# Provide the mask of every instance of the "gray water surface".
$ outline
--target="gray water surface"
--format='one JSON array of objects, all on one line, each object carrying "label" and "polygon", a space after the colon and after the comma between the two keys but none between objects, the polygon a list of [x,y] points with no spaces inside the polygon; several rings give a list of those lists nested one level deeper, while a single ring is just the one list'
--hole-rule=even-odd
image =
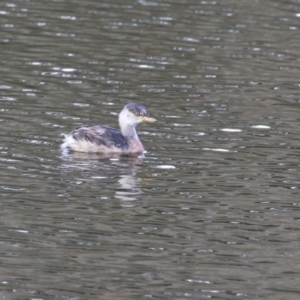
[{"label": "gray water surface", "polygon": [[[13,0],[0,3],[0,119],[1,129],[0,158],[0,204],[0,299],[209,299],[299,299],[300,208],[299,189],[299,138],[300,2],[295,0],[214,1],[164,0],[160,1],[34,0]],[[159,122],[138,126],[139,134],[147,152],[144,156],[106,157],[95,154],[61,154],[62,134],[81,124],[104,124],[117,127],[117,115],[127,102],[141,102]]]}]

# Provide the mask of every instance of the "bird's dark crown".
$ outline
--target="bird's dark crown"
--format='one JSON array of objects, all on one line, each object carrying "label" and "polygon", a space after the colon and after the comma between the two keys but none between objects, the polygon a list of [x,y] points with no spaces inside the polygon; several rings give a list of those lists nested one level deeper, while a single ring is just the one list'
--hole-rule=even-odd
[{"label": "bird's dark crown", "polygon": [[144,116],[148,116],[146,109],[143,105],[136,103],[130,103],[125,106],[130,112],[131,112],[136,115]]}]

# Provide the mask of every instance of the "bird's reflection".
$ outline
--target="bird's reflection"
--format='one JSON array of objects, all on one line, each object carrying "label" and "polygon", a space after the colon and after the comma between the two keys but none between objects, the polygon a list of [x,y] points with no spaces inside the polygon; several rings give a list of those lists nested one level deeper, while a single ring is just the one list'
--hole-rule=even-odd
[{"label": "bird's reflection", "polygon": [[61,157],[65,163],[63,166],[69,168],[73,168],[75,169],[79,167],[81,169],[85,166],[88,170],[92,166],[96,167],[97,166],[102,166],[108,163],[114,163],[114,165],[120,165],[120,166],[125,164],[133,167],[137,165],[142,163],[144,156],[142,155],[131,155],[109,154],[93,153],[73,152],[69,153],[67,152],[63,152]]},{"label": "bird's reflection", "polygon": [[[139,184],[141,179],[136,177],[135,174],[131,174],[133,175],[122,175],[118,182],[120,186],[119,187],[116,191],[115,193],[115,197],[122,200],[123,201],[133,201],[137,200],[137,196],[141,194],[142,194],[140,187],[139,189]],[[127,203],[129,204],[123,204],[126,206],[131,206],[131,204]]]},{"label": "bird's reflection", "polygon": [[105,155],[81,153],[73,153],[67,154],[65,153],[62,157],[63,161],[61,168],[64,170],[63,175],[64,179],[67,177],[64,181],[81,182],[86,185],[87,193],[89,192],[88,188],[93,188],[93,191],[96,187],[103,193],[109,191],[109,194],[115,193],[113,197],[122,200],[121,206],[126,207],[131,207],[134,205],[130,202],[137,200],[142,193],[140,186],[142,179],[137,176],[138,170],[143,162],[145,156],[119,155]]}]

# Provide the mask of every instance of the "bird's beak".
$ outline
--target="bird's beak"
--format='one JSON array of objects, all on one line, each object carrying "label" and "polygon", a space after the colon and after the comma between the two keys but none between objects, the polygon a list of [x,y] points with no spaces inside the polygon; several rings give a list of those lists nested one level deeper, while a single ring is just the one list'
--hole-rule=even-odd
[{"label": "bird's beak", "polygon": [[139,119],[143,122],[145,122],[152,123],[156,121],[156,119],[154,118],[144,116],[140,116]]}]

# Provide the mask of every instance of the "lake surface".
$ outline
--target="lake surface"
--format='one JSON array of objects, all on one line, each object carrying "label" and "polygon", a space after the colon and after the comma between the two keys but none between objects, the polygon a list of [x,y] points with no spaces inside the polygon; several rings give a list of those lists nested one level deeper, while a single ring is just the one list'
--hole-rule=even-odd
[{"label": "lake surface", "polygon": [[[1,62],[0,99],[1,142],[0,147],[0,223],[0,299],[173,299],[299,299],[300,187],[299,143],[300,59],[300,2],[295,0],[217,1],[161,0],[110,1],[86,0],[11,0],[0,3],[0,58]],[[81,124],[104,124],[117,127],[117,115],[127,102],[140,102],[158,122],[137,127],[147,153],[139,157],[105,157],[94,154],[64,154],[60,152],[61,136]]]}]

